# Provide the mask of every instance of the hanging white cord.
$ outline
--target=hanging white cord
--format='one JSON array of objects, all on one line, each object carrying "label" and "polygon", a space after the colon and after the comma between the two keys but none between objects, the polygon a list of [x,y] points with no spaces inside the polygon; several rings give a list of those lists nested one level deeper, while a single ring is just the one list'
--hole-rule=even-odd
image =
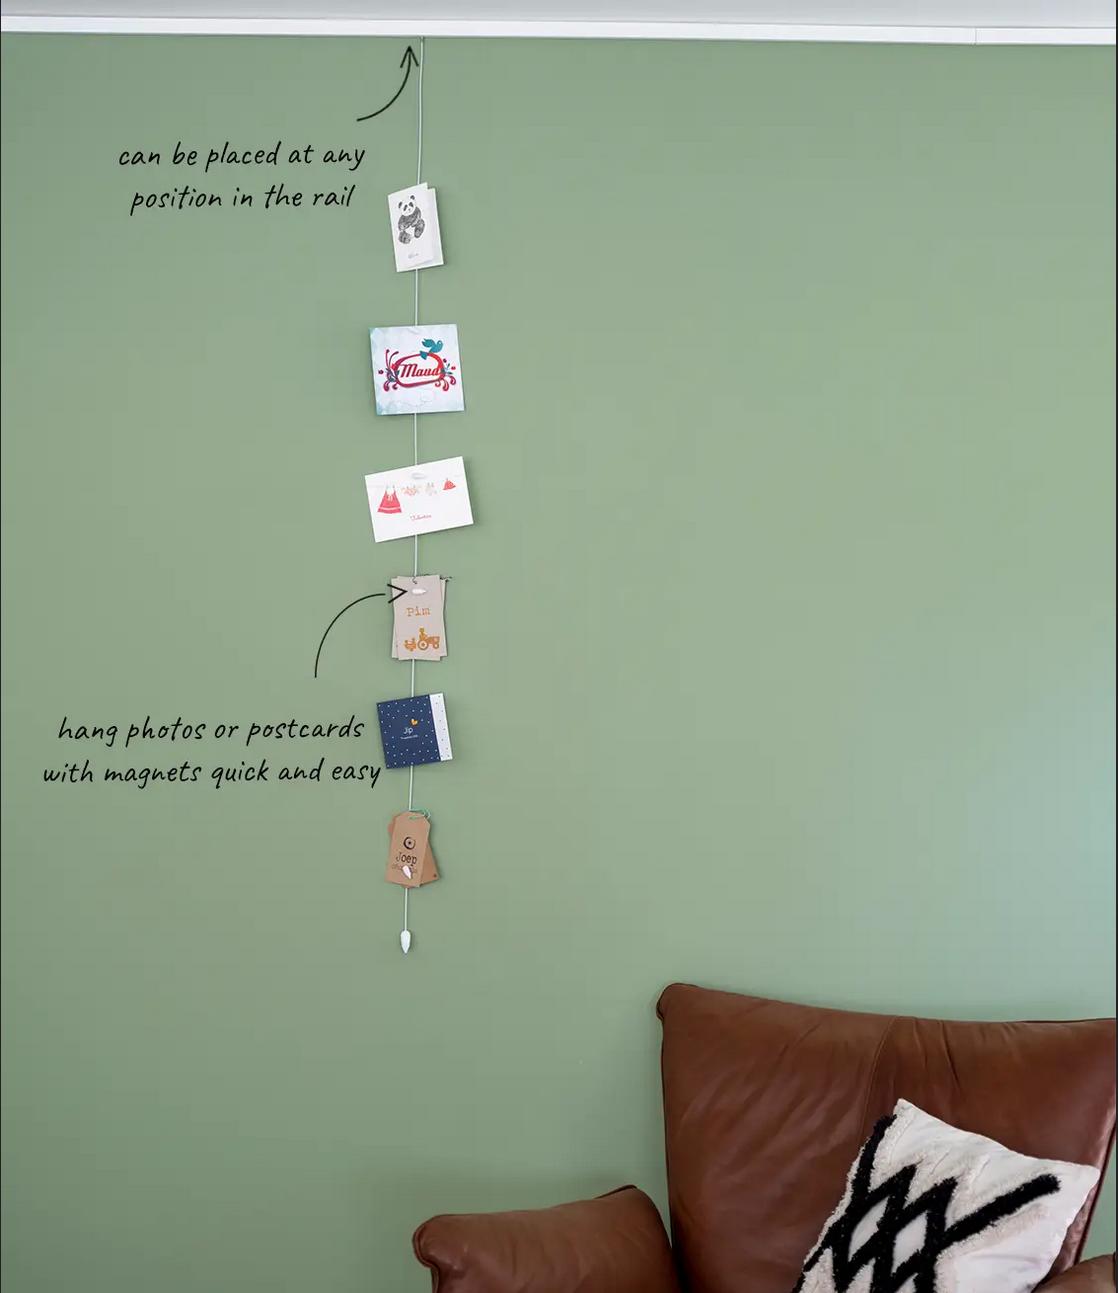
[{"label": "hanging white cord", "polygon": [[[425,38],[421,36],[418,67],[417,117],[417,161],[416,182],[417,186],[421,183],[423,150],[423,82]],[[411,935],[409,927],[409,888],[405,886],[403,892],[403,923],[400,939],[402,952],[406,955],[411,946]],[[419,284],[420,269],[413,270],[414,281],[413,323],[418,328],[420,299]],[[413,463],[419,465],[418,414],[413,412]],[[412,811],[414,804],[414,783],[415,769],[413,764],[409,769],[408,810]],[[417,578],[419,571],[419,549],[418,534],[413,539],[413,578]],[[414,658],[410,661],[410,696],[415,697],[415,674],[416,662]]]}]

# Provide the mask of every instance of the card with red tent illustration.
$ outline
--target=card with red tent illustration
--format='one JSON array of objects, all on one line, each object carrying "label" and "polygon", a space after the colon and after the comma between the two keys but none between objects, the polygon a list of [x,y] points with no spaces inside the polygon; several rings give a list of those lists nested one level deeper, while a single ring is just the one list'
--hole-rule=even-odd
[{"label": "card with red tent illustration", "polygon": [[457,457],[374,473],[364,477],[375,540],[379,542],[442,530],[473,525],[473,518],[463,458]]},{"label": "card with red tent illustration", "polygon": [[456,324],[424,324],[415,326],[380,327],[369,330],[376,410],[381,415],[428,413],[464,410],[461,361]]}]

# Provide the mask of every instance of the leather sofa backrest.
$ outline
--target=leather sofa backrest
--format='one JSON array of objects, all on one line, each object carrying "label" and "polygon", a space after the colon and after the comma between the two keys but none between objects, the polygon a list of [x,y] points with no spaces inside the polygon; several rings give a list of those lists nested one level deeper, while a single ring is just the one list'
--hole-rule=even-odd
[{"label": "leather sofa backrest", "polygon": [[[903,1097],[944,1121],[994,1139],[1021,1153],[1105,1167],[1115,1128],[1115,1021],[989,1023],[940,1021],[816,1008],[676,984],[665,989],[657,1006],[664,1030],[662,1057],[670,1212],[675,1256],[687,1293],[790,1293],[804,1259],[842,1193],[847,1171],[873,1125]],[[1095,1200],[1093,1193],[1072,1226],[1052,1271],[1060,1272],[1078,1258]]]}]

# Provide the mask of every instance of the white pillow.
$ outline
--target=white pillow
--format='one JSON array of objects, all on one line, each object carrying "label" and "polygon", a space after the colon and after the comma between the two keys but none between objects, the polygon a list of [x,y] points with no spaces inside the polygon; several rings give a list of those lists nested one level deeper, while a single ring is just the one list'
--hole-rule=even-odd
[{"label": "white pillow", "polygon": [[953,1128],[901,1099],[891,1116],[878,1122],[850,1171],[845,1192],[808,1258],[794,1293],[867,1293],[879,1289],[894,1293],[1030,1293],[1048,1274],[1070,1225],[1100,1176],[1097,1167],[1024,1157],[991,1140]]}]

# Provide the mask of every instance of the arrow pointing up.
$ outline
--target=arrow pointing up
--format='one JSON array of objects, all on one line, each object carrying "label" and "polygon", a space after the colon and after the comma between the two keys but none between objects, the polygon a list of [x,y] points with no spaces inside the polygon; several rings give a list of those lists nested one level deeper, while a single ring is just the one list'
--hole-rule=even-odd
[{"label": "arrow pointing up", "polygon": [[356,118],[358,122],[369,120],[387,110],[399,97],[407,83],[412,66],[419,66],[419,61],[415,54],[413,47],[409,44],[399,66],[406,69],[404,79],[396,93],[383,107],[372,113]]}]

